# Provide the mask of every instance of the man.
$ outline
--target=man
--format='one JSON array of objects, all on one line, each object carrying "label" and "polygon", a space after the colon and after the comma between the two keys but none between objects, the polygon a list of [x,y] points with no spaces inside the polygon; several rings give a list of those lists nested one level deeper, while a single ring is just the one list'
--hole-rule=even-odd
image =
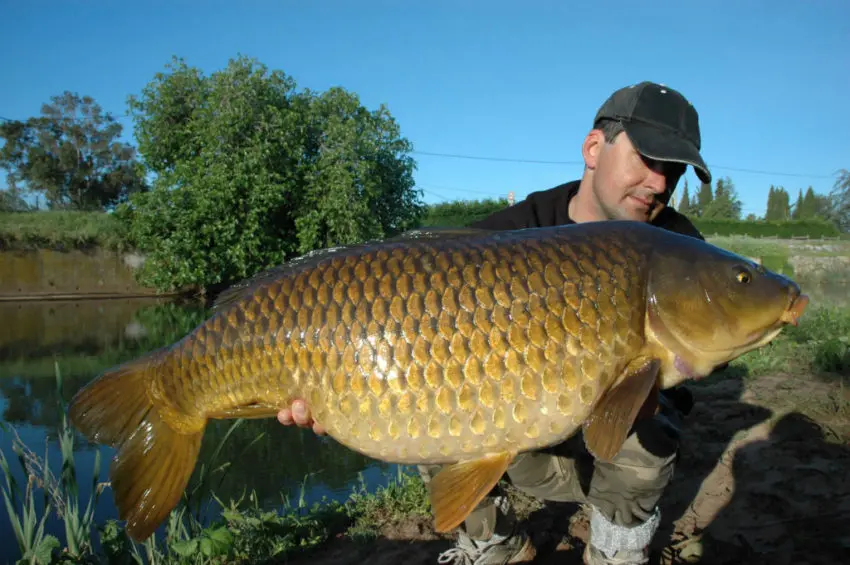
[{"label": "man", "polygon": [[[615,91],[600,108],[581,148],[585,166],[582,179],[530,194],[525,200],[471,225],[489,229],[520,229],[605,220],[636,220],[702,239],[701,235],[688,219],[666,205],[689,163],[703,182],[712,182],[710,173],[700,154],[701,141],[697,111],[679,92],[649,81]],[[585,503],[590,509],[590,536],[583,558],[587,565],[648,563],[648,548],[659,522],[658,502],[671,477],[678,450],[678,422],[690,409],[690,396],[685,390],[666,391],[660,398],[648,400],[618,456],[611,462],[594,461],[576,438],[549,449],[519,455],[506,471],[514,486],[539,499]],[[438,562],[477,565],[529,562],[536,553],[529,537],[518,527],[510,505],[497,487],[480,503],[461,526],[456,546],[441,555]],[[280,423],[312,427],[319,434],[325,430],[310,419],[309,409],[299,400],[279,414]],[[419,466],[420,473],[427,482],[440,466]]]}]

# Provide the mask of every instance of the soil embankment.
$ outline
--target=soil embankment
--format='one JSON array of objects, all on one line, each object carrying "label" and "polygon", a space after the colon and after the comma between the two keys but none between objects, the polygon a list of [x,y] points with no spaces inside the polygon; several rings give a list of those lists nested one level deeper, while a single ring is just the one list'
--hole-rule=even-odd
[{"label": "soil embankment", "polygon": [[86,250],[75,249],[67,250],[43,249],[5,249],[0,252],[0,300],[29,300],[124,297],[158,295],[155,290],[141,285],[135,280],[134,271],[144,259],[136,253],[93,248]]}]

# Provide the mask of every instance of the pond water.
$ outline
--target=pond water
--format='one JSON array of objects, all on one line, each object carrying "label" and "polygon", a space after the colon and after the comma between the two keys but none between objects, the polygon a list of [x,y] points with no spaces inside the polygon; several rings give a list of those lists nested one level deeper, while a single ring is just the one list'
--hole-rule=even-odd
[{"label": "pond water", "polygon": [[[170,344],[192,329],[206,314],[200,304],[154,299],[102,300],[23,302],[0,302],[0,418],[0,424],[12,425],[22,441],[41,458],[46,452],[52,473],[58,477],[61,458],[56,438],[61,416],[55,373],[56,365],[64,376],[61,397],[66,400],[102,370],[160,346]],[[282,494],[297,502],[303,491],[307,505],[326,497],[344,500],[364,480],[370,491],[396,474],[397,468],[357,454],[326,437],[321,438],[308,431],[282,426],[272,419],[243,421],[224,445],[219,462],[229,462],[226,472],[215,476],[215,493],[226,502],[254,489],[264,508],[282,508]],[[75,445],[80,500],[88,501],[95,449],[101,452],[100,481],[107,481],[112,449],[90,444],[78,435]],[[848,281],[813,284],[801,281],[815,304],[848,306]],[[205,437],[200,460],[209,462],[211,452],[223,437],[232,421],[213,421]],[[14,433],[4,431],[0,437],[0,448],[6,454],[16,480],[25,485],[26,479],[11,448]],[[96,524],[116,516],[111,490],[106,489],[96,508]],[[0,551],[0,562],[11,562],[18,558],[16,544],[7,542]],[[63,525],[52,515],[46,528],[64,542]],[[11,527],[5,510],[0,513],[0,535],[10,540]],[[218,510],[214,502],[207,506],[210,512]]]}]

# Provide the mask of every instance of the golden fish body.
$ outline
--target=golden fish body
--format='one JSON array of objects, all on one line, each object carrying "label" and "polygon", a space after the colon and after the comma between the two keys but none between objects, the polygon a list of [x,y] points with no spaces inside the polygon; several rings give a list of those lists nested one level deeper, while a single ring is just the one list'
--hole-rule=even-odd
[{"label": "golden fish body", "polygon": [[76,395],[71,408],[72,421],[87,437],[119,447],[111,472],[119,513],[136,539],[146,538],[175,505],[193,469],[205,425],[210,418],[271,417],[297,397],[306,399],[316,420],[340,443],[374,458],[400,463],[449,463],[430,485],[439,530],[457,525],[501,476],[515,454],[560,442],[582,427],[588,449],[602,459],[614,456],[651,391],[707,374],[717,365],[772,339],[786,322],[795,322],[807,302],[793,282],[704,242],[635,222],[603,222],[566,227],[491,233],[472,230],[403,238],[316,253],[267,272],[221,295],[214,314],[178,343],[106,372]]},{"label": "golden fish body", "polygon": [[176,413],[198,419],[247,405],[265,405],[276,411],[296,397],[306,398],[316,418],[337,441],[374,458],[407,463],[441,463],[488,453],[495,448],[523,451],[551,444],[573,433],[589,415],[593,402],[644,345],[645,245],[612,235],[557,232],[547,239],[528,234],[488,238],[461,238],[371,245],[306,263],[232,301],[170,352],[167,370],[158,373],[152,383],[152,394]]}]

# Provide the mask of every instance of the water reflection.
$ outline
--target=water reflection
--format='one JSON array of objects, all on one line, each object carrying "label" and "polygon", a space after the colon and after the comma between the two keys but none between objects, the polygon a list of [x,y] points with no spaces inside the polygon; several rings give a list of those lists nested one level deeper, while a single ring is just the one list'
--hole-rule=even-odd
[{"label": "water reflection", "polygon": [[[0,421],[13,425],[24,443],[42,458],[47,444],[52,471],[57,476],[61,459],[56,437],[61,422],[60,395],[56,385],[54,363],[58,363],[63,378],[61,396],[66,401],[102,370],[177,340],[198,324],[209,313],[198,303],[150,299],[61,302],[0,302],[0,368]],[[326,498],[344,499],[360,482],[361,472],[369,488],[385,482],[387,475],[395,473],[395,466],[383,464],[347,449],[330,438],[315,436],[312,432],[282,426],[274,420],[243,420],[223,445],[216,463],[209,460],[234,421],[212,421],[205,434],[199,464],[225,468],[213,477],[214,492],[224,503],[254,489],[264,508],[281,508],[284,494],[296,502],[302,494],[307,505]],[[100,481],[108,481],[108,464],[114,452],[111,448],[93,445],[78,435],[75,445],[81,501],[89,498],[94,449],[101,451]],[[116,516],[111,492],[107,489],[100,499],[96,514],[97,523]],[[13,435],[4,432],[0,446],[8,456],[17,480],[26,485],[26,480],[11,450]],[[18,559],[16,546],[0,549],[0,562]],[[64,541],[63,526],[53,517],[48,523],[49,531]],[[4,511],[0,527],[10,534],[10,524]],[[215,513],[214,502],[205,506]]]}]

